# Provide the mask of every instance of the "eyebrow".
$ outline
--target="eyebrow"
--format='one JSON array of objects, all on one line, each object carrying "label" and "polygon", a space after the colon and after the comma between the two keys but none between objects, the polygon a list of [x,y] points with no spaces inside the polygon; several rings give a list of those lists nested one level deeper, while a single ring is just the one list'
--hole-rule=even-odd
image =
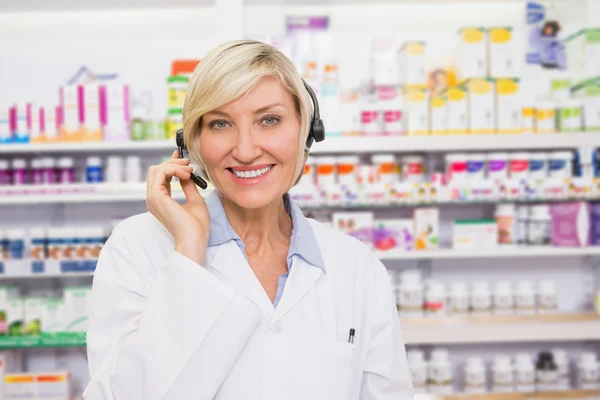
[{"label": "eyebrow", "polygon": [[283,107],[285,106],[281,103],[277,102],[262,107],[254,111],[253,114],[259,114],[269,110],[273,108],[279,107]]}]

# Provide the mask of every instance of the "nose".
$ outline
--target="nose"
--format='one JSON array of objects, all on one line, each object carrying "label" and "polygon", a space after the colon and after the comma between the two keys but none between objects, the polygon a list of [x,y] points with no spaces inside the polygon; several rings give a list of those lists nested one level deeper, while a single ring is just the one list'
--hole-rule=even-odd
[{"label": "nose", "polygon": [[238,127],[238,126],[235,145],[232,151],[232,156],[240,162],[245,164],[249,164],[251,163],[262,155],[262,148],[258,142],[255,134],[251,126]]}]

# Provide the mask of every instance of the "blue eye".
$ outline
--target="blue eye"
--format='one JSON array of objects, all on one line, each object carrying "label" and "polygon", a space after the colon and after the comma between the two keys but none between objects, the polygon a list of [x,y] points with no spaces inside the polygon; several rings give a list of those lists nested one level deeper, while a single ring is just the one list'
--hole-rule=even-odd
[{"label": "blue eye", "polygon": [[226,129],[229,125],[229,123],[225,120],[214,120],[209,123],[209,126],[211,129],[222,130]]},{"label": "blue eye", "polygon": [[272,126],[276,125],[280,122],[280,118],[276,116],[267,116],[262,119],[262,123],[267,126]]}]

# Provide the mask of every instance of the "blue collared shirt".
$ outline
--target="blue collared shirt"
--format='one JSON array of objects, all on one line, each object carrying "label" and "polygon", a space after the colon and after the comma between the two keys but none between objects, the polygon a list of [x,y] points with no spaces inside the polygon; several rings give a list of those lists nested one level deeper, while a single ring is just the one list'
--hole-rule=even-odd
[{"label": "blue collared shirt", "polygon": [[[287,193],[284,197],[284,203],[286,211],[292,218],[293,229],[290,239],[290,244],[287,256],[287,263],[288,271],[280,276],[274,302],[276,308],[282,296],[292,265],[293,256],[298,256],[304,259],[307,263],[324,270],[324,264],[318,243],[315,235],[309,223],[299,207],[289,199]],[[242,240],[230,225],[219,195],[215,190],[205,199],[210,216],[210,233],[208,242],[208,246],[218,246],[231,240],[235,241],[244,256],[247,257],[245,251],[245,246]]]}]

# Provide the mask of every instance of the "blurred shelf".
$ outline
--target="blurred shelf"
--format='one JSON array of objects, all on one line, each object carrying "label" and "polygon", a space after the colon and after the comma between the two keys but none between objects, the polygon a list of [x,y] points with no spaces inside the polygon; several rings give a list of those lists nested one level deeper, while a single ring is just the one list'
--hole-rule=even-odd
[{"label": "blurred shelf", "polygon": [[82,347],[86,346],[86,333],[43,333],[38,336],[0,336],[0,349],[15,349],[38,348],[78,347]]},{"label": "blurred shelf", "polygon": [[[325,141],[315,144],[311,150],[311,154],[368,153],[405,153],[428,152],[465,151],[534,150],[561,149],[570,149],[580,147],[600,147],[600,133],[583,133],[534,134],[528,133],[517,135],[502,135],[498,134],[482,135],[430,135],[426,136],[334,137],[327,137]],[[128,152],[163,151],[167,152],[177,149],[173,140],[160,140],[159,141],[97,142],[19,144],[0,145],[0,154],[75,153],[114,152]]]},{"label": "blurred shelf", "polygon": [[0,280],[17,279],[64,278],[85,277],[89,277],[93,276],[96,266],[98,260],[66,260],[60,261],[51,259],[41,260],[23,259],[21,260],[6,260],[0,262]]},{"label": "blurred shelf", "polygon": [[600,398],[600,390],[570,390],[566,391],[541,392],[525,393],[516,392],[510,393],[495,393],[473,394],[462,393],[450,395],[439,395],[429,394],[415,395],[416,400],[521,400],[554,399],[563,399]]},{"label": "blurred shelf", "polygon": [[404,260],[446,259],[466,259],[507,258],[557,257],[566,256],[585,256],[600,255],[600,246],[594,247],[563,247],[541,246],[528,246],[516,247],[499,247],[491,249],[469,250],[443,249],[424,251],[418,251],[406,252],[393,250],[387,251],[375,251],[378,258],[383,261]]},{"label": "blurred shelf", "polygon": [[486,343],[533,342],[586,341],[600,341],[600,315],[591,313],[580,313],[576,314],[562,314],[527,316],[493,316],[445,317],[401,318],[405,344],[409,345],[420,344],[463,344]]}]

